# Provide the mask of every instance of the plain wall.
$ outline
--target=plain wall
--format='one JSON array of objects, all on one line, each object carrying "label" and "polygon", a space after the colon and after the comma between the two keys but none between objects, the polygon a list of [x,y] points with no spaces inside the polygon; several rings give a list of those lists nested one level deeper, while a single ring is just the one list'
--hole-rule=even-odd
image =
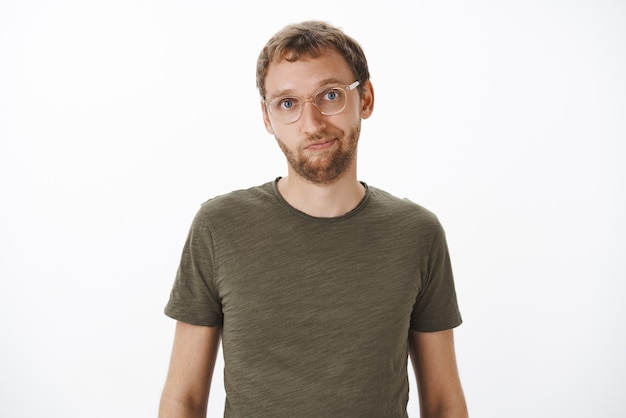
[{"label": "plain wall", "polygon": [[[16,0],[0,3],[0,417],[155,417],[168,363],[175,323],[163,314],[188,227],[201,202],[234,189],[260,184],[286,173],[286,165],[274,140],[263,128],[254,71],[257,56],[265,41],[286,23],[321,18],[342,27],[362,44],[369,60],[376,97],[375,114],[364,122],[359,152],[359,179],[417,202],[437,213],[447,232],[464,323],[456,332],[458,362],[472,417],[626,417],[623,393],[626,382],[624,309],[626,238],[625,164],[626,150],[626,3],[619,1],[382,1],[269,2]],[[223,390],[220,358],[210,400],[210,417],[222,416]],[[410,415],[418,416],[417,397],[412,383]]]}]

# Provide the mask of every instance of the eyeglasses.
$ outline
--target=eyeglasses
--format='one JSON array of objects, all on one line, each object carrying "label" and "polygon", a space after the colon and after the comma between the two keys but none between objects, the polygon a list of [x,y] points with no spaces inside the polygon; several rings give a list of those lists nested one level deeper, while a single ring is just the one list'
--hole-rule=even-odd
[{"label": "eyeglasses", "polygon": [[346,108],[348,94],[361,83],[357,80],[351,84],[344,87],[325,87],[313,93],[311,97],[306,99],[296,96],[283,96],[274,98],[268,102],[266,100],[264,103],[270,114],[279,121],[286,124],[294,123],[301,117],[304,106],[306,102],[311,102],[321,114],[327,116],[339,114]]}]

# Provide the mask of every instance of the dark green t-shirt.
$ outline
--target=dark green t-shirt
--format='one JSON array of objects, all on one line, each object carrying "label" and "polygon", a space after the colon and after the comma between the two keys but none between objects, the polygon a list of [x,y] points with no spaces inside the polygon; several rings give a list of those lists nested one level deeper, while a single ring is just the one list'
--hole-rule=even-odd
[{"label": "dark green t-shirt", "polygon": [[223,350],[225,365],[226,417],[405,417],[408,398],[407,337],[410,329],[426,332],[450,329],[461,323],[444,232],[436,216],[419,205],[369,186],[366,195],[356,208],[344,216],[333,218],[315,218],[294,209],[280,196],[275,181],[246,190],[236,191],[210,200],[202,205],[193,222],[183,252],[181,262],[165,312],[174,319],[198,325],[223,326]]}]

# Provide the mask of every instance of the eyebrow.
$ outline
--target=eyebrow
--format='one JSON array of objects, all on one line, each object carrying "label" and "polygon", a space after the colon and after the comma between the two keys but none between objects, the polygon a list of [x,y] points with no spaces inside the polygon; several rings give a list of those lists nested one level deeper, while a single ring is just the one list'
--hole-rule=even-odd
[{"label": "eyebrow", "polygon": [[[294,89],[285,89],[268,96],[267,101],[269,101],[279,97],[292,96],[296,96]],[[330,77],[322,80],[318,84],[318,89],[329,85],[343,85],[342,81],[334,77]]]}]

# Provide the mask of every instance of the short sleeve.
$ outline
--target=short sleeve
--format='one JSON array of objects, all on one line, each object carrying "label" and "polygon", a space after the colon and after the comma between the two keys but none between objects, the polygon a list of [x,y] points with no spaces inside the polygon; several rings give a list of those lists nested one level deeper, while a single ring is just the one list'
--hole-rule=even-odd
[{"label": "short sleeve", "polygon": [[183,249],[180,263],[165,311],[166,315],[177,320],[195,325],[212,326],[221,326],[223,322],[222,308],[219,295],[215,285],[213,271],[213,258],[214,254],[209,223],[201,209],[194,218]]},{"label": "short sleeve", "polygon": [[444,231],[440,223],[436,222],[436,230],[431,244],[427,262],[422,275],[422,286],[416,299],[411,318],[411,328],[416,331],[427,332],[439,331],[454,328],[461,324],[462,320],[458,306],[450,258]]}]

